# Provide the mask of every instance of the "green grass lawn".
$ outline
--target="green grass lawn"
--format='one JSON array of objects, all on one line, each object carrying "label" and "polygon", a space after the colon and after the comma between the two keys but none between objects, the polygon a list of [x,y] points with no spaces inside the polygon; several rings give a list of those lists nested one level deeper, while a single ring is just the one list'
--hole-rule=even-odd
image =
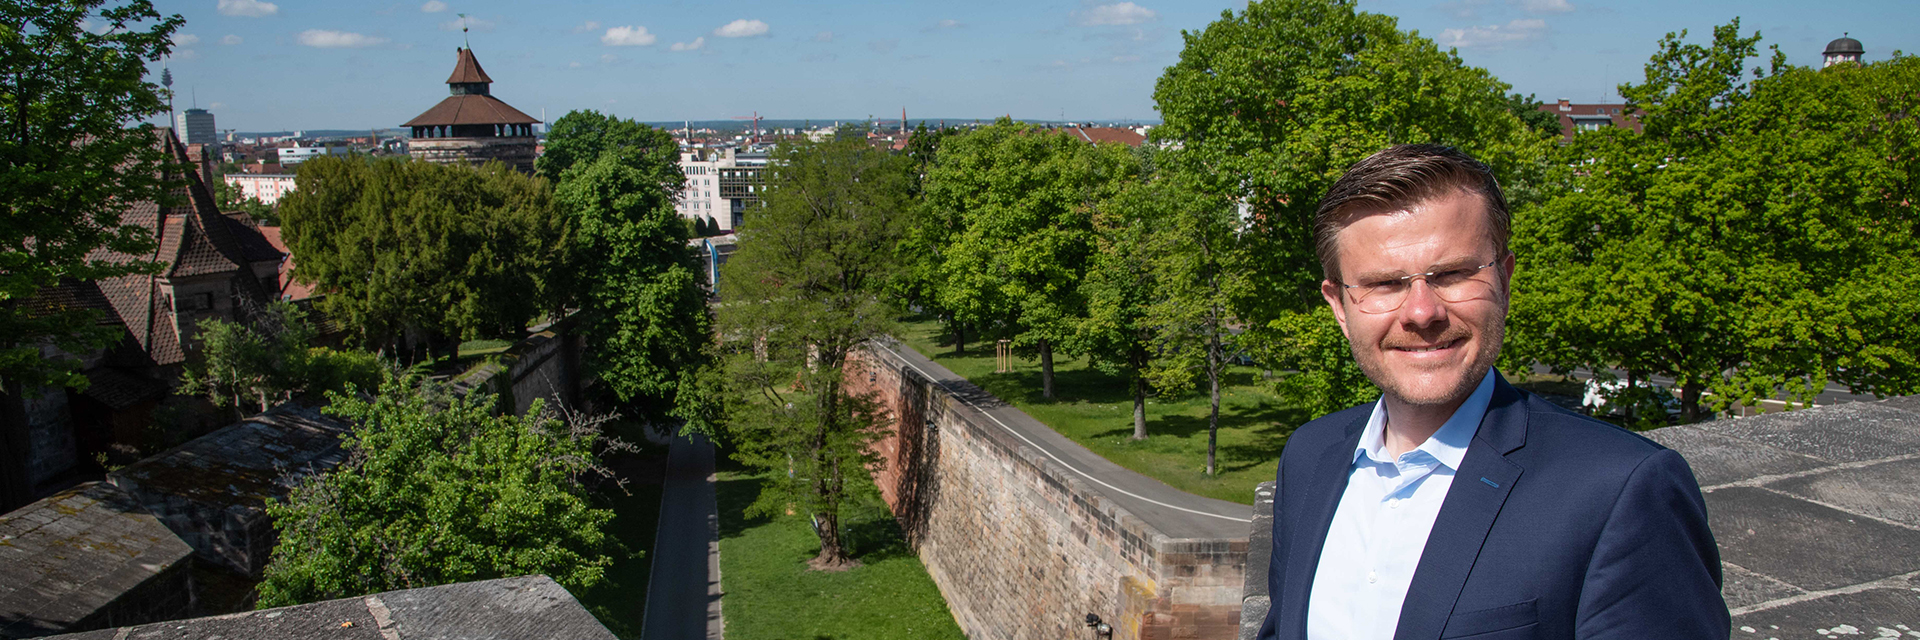
[{"label": "green grass lawn", "polygon": [[1090,368],[1084,359],[1055,358],[1056,399],[1042,399],[1038,361],[1015,360],[1012,373],[993,373],[992,343],[970,343],[966,355],[957,355],[936,321],[910,319],[899,338],[911,347],[1107,459],[1187,492],[1251,505],[1256,484],[1274,479],[1279,454],[1292,430],[1307,420],[1305,412],[1286,406],[1257,367],[1232,367],[1224,380],[1217,451],[1218,475],[1209,478],[1204,472],[1207,438],[1208,398],[1203,391],[1170,398],[1149,396],[1147,408],[1148,439],[1132,441],[1132,402],[1127,380]]},{"label": "green grass lawn", "polygon": [[845,572],[810,571],[805,562],[818,554],[818,541],[805,515],[750,519],[743,512],[758,496],[762,479],[723,460],[717,483],[724,618],[728,640],[908,640],[965,638],[923,565],[901,538],[898,527],[871,483],[862,476],[854,477],[857,497],[841,516],[850,550],[861,565]]},{"label": "green grass lawn", "polygon": [[637,424],[618,420],[609,429],[616,437],[642,446],[639,452],[619,454],[606,461],[628,483],[624,491],[609,485],[594,493],[596,506],[612,509],[616,514],[607,531],[625,548],[614,552],[614,561],[607,571],[608,582],[585,593],[576,595],[600,622],[621,638],[631,640],[639,639],[643,624],[654,537],[656,533],[667,453],[666,446],[647,444]]}]

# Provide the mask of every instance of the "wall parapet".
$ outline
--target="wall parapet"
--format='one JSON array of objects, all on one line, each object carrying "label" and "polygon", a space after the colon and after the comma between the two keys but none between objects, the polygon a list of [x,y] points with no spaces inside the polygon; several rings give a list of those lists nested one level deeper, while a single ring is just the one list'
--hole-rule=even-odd
[{"label": "wall parapet", "polygon": [[894,431],[875,446],[885,463],[874,475],[881,492],[947,600],[961,628],[974,638],[1061,638],[1087,633],[1082,617],[1092,612],[1114,627],[1114,639],[1227,638],[1237,634],[1247,552],[1248,506],[1188,494],[1107,461],[898,342],[881,340],[864,351],[849,371],[850,390],[873,393],[892,414]]}]

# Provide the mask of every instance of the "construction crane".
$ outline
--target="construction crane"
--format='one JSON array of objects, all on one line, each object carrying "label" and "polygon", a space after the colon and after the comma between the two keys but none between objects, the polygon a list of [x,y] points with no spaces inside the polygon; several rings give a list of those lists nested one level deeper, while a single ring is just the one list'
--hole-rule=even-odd
[{"label": "construction crane", "polygon": [[759,123],[762,119],[755,110],[752,116],[736,116],[731,119],[736,120],[751,120],[753,128],[753,136],[748,144],[755,145],[759,144],[761,135]]}]

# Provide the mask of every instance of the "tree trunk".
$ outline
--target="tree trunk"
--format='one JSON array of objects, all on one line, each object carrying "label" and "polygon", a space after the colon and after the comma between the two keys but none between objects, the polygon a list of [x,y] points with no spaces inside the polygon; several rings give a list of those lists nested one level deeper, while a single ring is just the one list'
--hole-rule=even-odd
[{"label": "tree trunk", "polygon": [[1039,347],[1042,371],[1043,398],[1050,399],[1055,398],[1054,389],[1054,375],[1053,356],[1050,341],[1044,338],[1039,341]]},{"label": "tree trunk", "polygon": [[1627,384],[1622,399],[1626,401],[1626,418],[1630,426],[1637,418],[1638,401],[1637,378],[1634,371],[1628,369],[1626,378]]},{"label": "tree trunk", "polygon": [[951,322],[952,331],[954,332],[956,346],[955,351],[956,355],[965,355],[966,351],[966,342],[965,325],[956,319]]},{"label": "tree trunk", "polygon": [[1700,421],[1702,417],[1702,410],[1700,399],[1703,392],[1703,385],[1696,382],[1683,384],[1681,388],[1681,407],[1683,423],[1692,424]]},{"label": "tree trunk", "polygon": [[1208,373],[1210,392],[1210,411],[1208,421],[1208,443],[1206,463],[1206,475],[1211,477],[1216,475],[1216,465],[1217,433],[1221,395],[1219,381],[1219,366],[1217,360],[1212,355],[1208,364]]},{"label": "tree trunk", "polygon": [[1134,378],[1133,411],[1134,432],[1132,438],[1136,440],[1143,440],[1147,438],[1145,410],[1145,404],[1147,385],[1145,378],[1137,372]]}]

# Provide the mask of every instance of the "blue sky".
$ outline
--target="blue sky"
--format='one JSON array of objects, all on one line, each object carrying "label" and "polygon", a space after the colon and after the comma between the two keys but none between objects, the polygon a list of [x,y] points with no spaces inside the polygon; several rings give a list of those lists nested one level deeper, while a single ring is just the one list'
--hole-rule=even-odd
[{"label": "blue sky", "polygon": [[[770,118],[850,119],[898,117],[985,118],[1006,114],[1029,119],[1157,119],[1150,93],[1162,70],[1177,59],[1183,30],[1199,30],[1242,2],[1050,0],[909,3],[852,1],[799,3],[724,0],[627,2],[456,0],[155,0],[158,10],[186,17],[172,65],[180,109],[194,102],[215,112],[219,127],[247,130],[392,128],[440,101],[461,39],[456,13],[470,15],[472,47],[495,82],[495,95],[536,117],[589,108],[642,120],[720,119],[757,113]],[[1885,59],[1894,49],[1920,53],[1920,2],[1892,0],[1847,2],[1616,0],[1360,0],[1362,10],[1387,14],[1515,86],[1544,100],[1611,101],[1614,85],[1635,79],[1662,34],[1687,28],[1697,39],[1734,17],[1786,51],[1794,64],[1815,65],[1826,42],[1847,32],[1864,43],[1870,59]]]}]

